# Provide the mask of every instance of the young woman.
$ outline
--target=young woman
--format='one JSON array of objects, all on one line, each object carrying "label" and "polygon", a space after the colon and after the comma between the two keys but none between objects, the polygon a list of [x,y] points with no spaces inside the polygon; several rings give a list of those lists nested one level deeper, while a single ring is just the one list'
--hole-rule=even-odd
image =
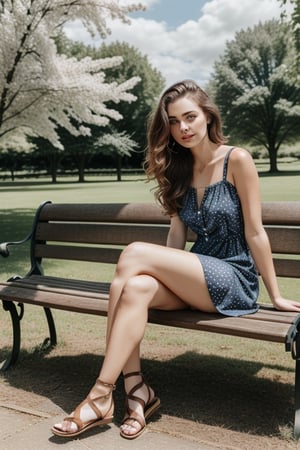
[{"label": "young woman", "polygon": [[[279,290],[273,265],[269,241],[262,225],[260,193],[258,175],[250,154],[242,148],[228,146],[222,133],[220,116],[216,107],[202,89],[191,80],[185,80],[172,86],[164,92],[152,117],[149,126],[146,171],[150,179],[156,179],[158,184],[157,199],[171,219],[171,223],[166,246],[137,242],[130,244],[121,254],[111,286],[107,327],[107,345],[105,358],[98,378],[88,396],[69,417],[51,429],[58,436],[73,437],[95,426],[112,422],[114,406],[112,392],[118,376],[123,372],[126,392],[126,409],[120,432],[122,437],[133,440],[145,430],[145,419],[155,412],[161,403],[142,376],[139,347],[146,327],[148,309],[177,310],[189,308],[232,316],[257,312],[258,282],[257,272],[261,275],[275,309],[300,312],[300,304],[282,297]],[[197,233],[197,239],[190,252],[185,250],[188,226]]]}]

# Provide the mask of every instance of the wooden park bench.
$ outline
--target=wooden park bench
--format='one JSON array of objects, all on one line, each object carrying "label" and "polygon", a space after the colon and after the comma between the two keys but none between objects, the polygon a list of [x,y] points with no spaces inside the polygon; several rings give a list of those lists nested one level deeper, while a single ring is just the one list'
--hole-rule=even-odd
[{"label": "wooden park bench", "polygon": [[[1,244],[0,250],[1,256],[9,256],[9,246],[30,241],[30,258],[31,266],[26,276],[22,278],[16,276],[0,283],[0,297],[3,303],[4,310],[9,312],[13,328],[12,341],[12,348],[7,358],[2,364],[2,370],[8,369],[18,358],[20,347],[20,322],[23,317],[25,303],[44,307],[49,329],[49,346],[55,346],[57,341],[55,326],[51,310],[53,308],[82,313],[107,316],[109,281],[100,278],[100,282],[63,278],[46,274],[43,270],[43,261],[49,259],[84,261],[99,263],[116,263],[123,246],[133,241],[144,241],[161,244],[165,244],[168,231],[169,220],[156,204],[54,204],[46,202],[37,209],[31,233],[24,241]],[[257,313],[240,317],[226,317],[219,314],[210,314],[191,310],[169,311],[149,310],[149,322],[157,324],[235,336],[242,338],[250,338],[283,344],[284,350],[290,352],[295,362],[295,415],[294,434],[297,439],[300,435],[300,314],[275,311],[270,305],[262,305]],[[277,275],[284,277],[300,277],[300,202],[269,202],[263,204],[263,222],[270,239]],[[191,231],[187,239],[192,241],[195,237]]]}]

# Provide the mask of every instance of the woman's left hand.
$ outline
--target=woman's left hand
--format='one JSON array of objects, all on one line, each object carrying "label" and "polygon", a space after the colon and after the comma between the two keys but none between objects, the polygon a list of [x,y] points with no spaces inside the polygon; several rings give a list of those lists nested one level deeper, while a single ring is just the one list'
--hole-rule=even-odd
[{"label": "woman's left hand", "polygon": [[284,311],[300,312],[300,302],[295,301],[286,299],[281,297],[278,297],[280,298],[276,298],[273,302],[273,305],[277,310]]}]

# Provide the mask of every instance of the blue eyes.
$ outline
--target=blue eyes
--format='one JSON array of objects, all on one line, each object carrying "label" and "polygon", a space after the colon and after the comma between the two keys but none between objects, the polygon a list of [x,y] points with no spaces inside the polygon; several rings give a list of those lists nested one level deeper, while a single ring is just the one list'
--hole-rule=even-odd
[{"label": "blue eyes", "polygon": [[[185,120],[188,122],[192,122],[197,116],[194,114],[190,114],[186,116]],[[170,119],[169,122],[170,125],[177,125],[175,124],[180,123],[180,121],[176,119]]]}]

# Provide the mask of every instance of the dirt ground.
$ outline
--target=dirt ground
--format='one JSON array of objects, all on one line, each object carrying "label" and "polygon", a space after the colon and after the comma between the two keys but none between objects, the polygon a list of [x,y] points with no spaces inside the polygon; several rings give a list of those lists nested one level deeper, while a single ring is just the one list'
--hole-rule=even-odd
[{"label": "dirt ground", "polygon": [[[275,376],[273,380],[263,378],[254,383],[253,377],[261,368],[261,364],[251,364],[246,361],[237,366],[236,360],[220,356],[200,354],[177,345],[165,345],[162,341],[155,345],[151,341],[143,343],[143,370],[146,377],[161,398],[162,406],[159,413],[155,415],[149,424],[150,430],[158,431],[175,436],[182,436],[191,441],[209,445],[216,449],[243,450],[277,449],[279,450],[300,448],[291,438],[293,414],[293,385]],[[44,414],[49,416],[56,415],[61,408],[68,414],[85,397],[96,377],[103,358],[104,345],[91,338],[87,329],[85,338],[80,334],[67,335],[69,339],[48,352],[30,351],[22,351],[21,357],[16,366],[0,376],[1,405],[7,404],[31,414],[36,412],[36,419]],[[122,379],[119,378],[115,395],[115,422],[119,423],[122,417],[124,400]]]}]

